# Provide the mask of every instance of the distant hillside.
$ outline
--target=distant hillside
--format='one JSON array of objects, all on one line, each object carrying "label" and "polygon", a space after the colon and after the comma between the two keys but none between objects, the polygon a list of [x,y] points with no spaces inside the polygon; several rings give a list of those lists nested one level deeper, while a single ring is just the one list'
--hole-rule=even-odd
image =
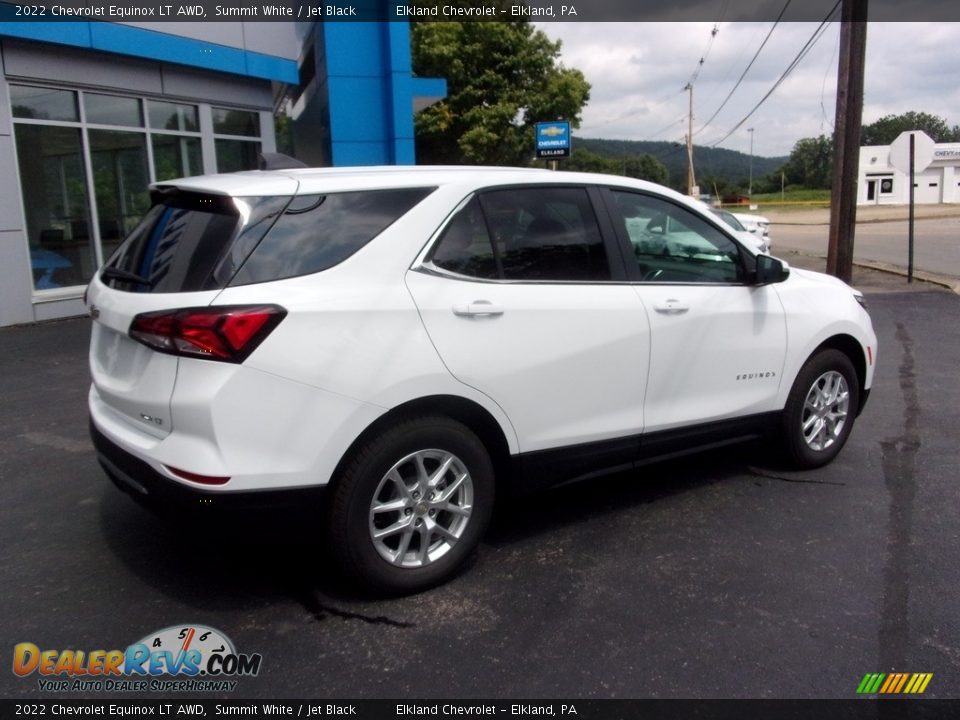
[{"label": "distant hillside", "polygon": [[[652,155],[668,168],[670,185],[684,186],[687,170],[686,146],[668,142],[662,142],[598,139],[573,137],[573,147],[580,147],[608,157],[620,157],[645,154]],[[712,191],[701,182],[706,178],[714,176],[733,184],[748,180],[750,168],[750,154],[726,149],[703,147],[694,145],[694,163],[696,176],[704,193]],[[755,180],[775,172],[787,161],[788,157],[762,157],[754,155],[753,160],[753,176]]]}]

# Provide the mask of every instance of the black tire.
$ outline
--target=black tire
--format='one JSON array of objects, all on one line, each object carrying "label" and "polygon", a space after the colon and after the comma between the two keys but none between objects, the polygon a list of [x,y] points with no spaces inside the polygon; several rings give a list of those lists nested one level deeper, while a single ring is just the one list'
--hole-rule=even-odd
[{"label": "black tire", "polygon": [[[379,593],[406,594],[424,590],[449,578],[476,549],[488,525],[493,510],[495,486],[493,467],[487,450],[475,434],[463,424],[443,415],[406,418],[358,448],[336,479],[330,506],[329,526],[334,555],[344,571],[363,586]],[[437,505],[429,500],[417,478],[435,474],[447,457],[452,457],[434,495]],[[377,541],[372,534],[410,522],[405,527]],[[372,512],[375,499],[379,509],[394,503],[406,503],[405,509]],[[440,504],[446,491],[454,492],[447,502]],[[399,476],[407,492],[406,496],[394,476]],[[455,506],[460,510],[456,513],[439,508]],[[416,475],[418,467],[426,471],[425,475]],[[383,554],[395,553],[392,562]],[[456,478],[465,477],[456,487]],[[468,518],[461,515],[469,508]],[[450,539],[459,531],[458,540]],[[440,527],[450,535],[441,535]]]},{"label": "black tire", "polygon": [[[850,434],[859,406],[860,389],[858,377],[848,356],[839,350],[825,349],[812,356],[801,369],[794,383],[786,403],[782,420],[782,432],[783,444],[790,460],[799,468],[806,469],[820,467],[832,461],[844,446]],[[807,407],[806,402],[816,383],[821,389],[826,381],[837,379],[837,374],[842,377],[846,387],[846,414],[841,425],[833,419],[823,423],[821,433],[815,433],[816,428],[821,426],[814,410]],[[825,401],[823,411],[833,417],[842,409],[843,403]],[[806,432],[814,438],[805,437],[804,422],[813,422]]]}]

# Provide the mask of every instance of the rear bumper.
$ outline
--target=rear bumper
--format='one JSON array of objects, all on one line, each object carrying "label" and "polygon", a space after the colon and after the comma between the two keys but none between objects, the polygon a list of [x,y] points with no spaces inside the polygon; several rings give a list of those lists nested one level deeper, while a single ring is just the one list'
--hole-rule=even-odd
[{"label": "rear bumper", "polygon": [[321,503],[325,487],[315,487],[275,490],[228,492],[211,492],[178,483],[162,475],[145,462],[117,445],[99,430],[91,419],[89,425],[91,438],[101,465],[115,485],[141,503],[153,509],[206,510],[215,507],[251,510],[280,509],[302,509]]}]

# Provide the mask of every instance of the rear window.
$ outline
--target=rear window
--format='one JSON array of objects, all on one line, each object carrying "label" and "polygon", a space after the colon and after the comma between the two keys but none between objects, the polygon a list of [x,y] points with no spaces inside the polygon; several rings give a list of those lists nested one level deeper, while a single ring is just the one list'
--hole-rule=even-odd
[{"label": "rear window", "polygon": [[432,192],[434,187],[339,193],[296,197],[242,266],[230,285],[242,285],[310,274],[330,268],[355,253]]},{"label": "rear window", "polygon": [[166,293],[222,289],[227,286],[256,283],[314,273],[332,267],[356,252],[430,193],[434,188],[365,191],[294,197],[232,198],[171,190],[154,192],[154,205],[101,271],[101,279],[115,289],[133,292]]}]

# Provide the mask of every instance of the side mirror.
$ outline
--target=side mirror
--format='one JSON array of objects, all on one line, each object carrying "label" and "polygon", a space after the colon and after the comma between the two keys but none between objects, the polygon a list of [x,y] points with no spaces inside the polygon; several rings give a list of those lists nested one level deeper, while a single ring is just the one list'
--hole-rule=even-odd
[{"label": "side mirror", "polygon": [[761,254],[756,257],[756,284],[762,285],[781,282],[787,279],[789,275],[789,270],[781,260],[770,256]]}]

